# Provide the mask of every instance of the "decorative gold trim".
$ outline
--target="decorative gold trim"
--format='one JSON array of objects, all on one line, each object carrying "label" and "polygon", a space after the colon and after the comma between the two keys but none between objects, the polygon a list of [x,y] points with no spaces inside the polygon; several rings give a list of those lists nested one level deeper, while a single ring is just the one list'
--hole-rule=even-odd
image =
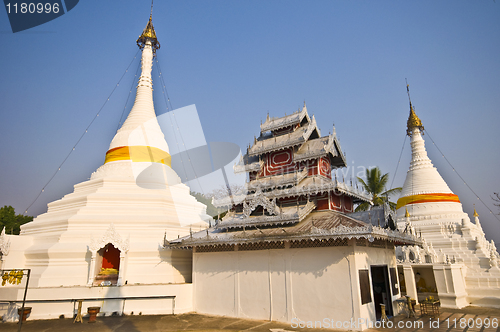
[{"label": "decorative gold trim", "polygon": [[407,121],[407,135],[410,136],[412,135],[412,132],[414,128],[419,128],[421,132],[422,131],[424,130],[424,126],[423,126],[421,121],[414,111],[413,107],[410,102],[410,112],[409,117]]},{"label": "decorative gold trim", "polygon": [[155,147],[145,146],[122,146],[110,150],[106,153],[105,164],[109,162],[124,160],[130,160],[134,162],[150,162],[161,163],[171,167],[171,158],[170,154],[160,149]]},{"label": "decorative gold trim", "polygon": [[459,197],[455,194],[441,193],[433,193],[431,194],[421,194],[402,197],[398,199],[396,209],[398,209],[406,205],[411,204],[423,203],[432,202],[456,202],[460,203]]},{"label": "decorative gold trim", "polygon": [[146,44],[147,40],[151,40],[151,45],[153,49],[153,53],[155,53],[157,49],[161,48],[160,47],[160,44],[157,39],[156,35],[152,21],[152,16],[151,14],[148,22],[145,28],[140,36],[137,40],[136,42],[140,49],[143,49]]}]

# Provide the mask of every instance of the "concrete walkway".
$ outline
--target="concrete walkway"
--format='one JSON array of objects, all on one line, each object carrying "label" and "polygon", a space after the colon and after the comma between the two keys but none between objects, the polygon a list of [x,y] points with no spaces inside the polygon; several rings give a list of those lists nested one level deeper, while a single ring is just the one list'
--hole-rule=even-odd
[{"label": "concrete walkway", "polygon": [[[42,320],[28,321],[23,324],[22,331],[27,332],[91,331],[100,332],[117,331],[121,332],[190,331],[249,331],[253,332],[314,331],[334,331],[329,329],[299,328],[292,328],[290,324],[263,321],[201,315],[197,314],[177,315],[133,316],[99,317],[97,323],[87,324],[88,319],[84,318],[84,323],[73,323],[73,319]],[[500,309],[496,309],[472,307],[468,307],[460,310],[442,309],[438,317],[421,316],[417,309],[416,319],[408,319],[402,315],[392,318],[392,327],[368,329],[364,331],[417,331],[450,332],[500,332]],[[18,328],[17,323],[0,323],[0,332],[15,332]]]}]

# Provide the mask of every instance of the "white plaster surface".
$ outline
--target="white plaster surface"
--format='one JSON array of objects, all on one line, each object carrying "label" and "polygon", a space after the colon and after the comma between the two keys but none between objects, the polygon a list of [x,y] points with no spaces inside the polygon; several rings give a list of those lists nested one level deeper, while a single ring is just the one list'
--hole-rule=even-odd
[{"label": "white plaster surface", "polygon": [[[304,321],[321,321],[325,318],[336,321],[349,321],[360,317],[375,321],[375,312],[373,302],[361,306],[357,269],[368,268],[372,265],[380,265],[396,267],[396,263],[393,250],[367,247],[357,247],[354,255],[353,246],[340,247],[308,248],[198,253],[193,254],[194,309],[199,313],[246,318],[290,322],[295,318]],[[400,294],[395,294],[391,299],[398,299]],[[213,305],[216,298],[217,305]]]}]

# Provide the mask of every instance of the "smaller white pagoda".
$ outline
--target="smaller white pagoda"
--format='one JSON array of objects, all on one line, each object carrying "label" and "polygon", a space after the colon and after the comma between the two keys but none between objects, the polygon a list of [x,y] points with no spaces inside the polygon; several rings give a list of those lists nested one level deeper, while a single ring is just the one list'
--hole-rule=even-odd
[{"label": "smaller white pagoda", "polygon": [[476,305],[500,307],[500,284],[499,255],[493,240],[487,242],[477,213],[474,209],[474,223],[471,222],[469,216],[464,212],[458,196],[454,194],[428,158],[423,138],[424,128],[421,121],[416,114],[410,100],[410,113],[407,123],[407,133],[411,138],[412,158],[400,198],[397,202],[397,225],[399,229],[421,235],[424,241],[424,247],[408,246],[397,247],[396,251],[401,275],[406,281],[406,292],[413,298],[422,300],[429,296],[438,296],[442,306],[460,308],[470,304]]}]

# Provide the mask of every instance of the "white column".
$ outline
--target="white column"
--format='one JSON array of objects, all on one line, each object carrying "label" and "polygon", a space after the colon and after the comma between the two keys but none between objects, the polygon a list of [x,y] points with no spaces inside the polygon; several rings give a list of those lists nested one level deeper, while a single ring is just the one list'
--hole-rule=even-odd
[{"label": "white column", "polygon": [[465,289],[465,285],[464,272],[465,266],[461,264],[433,264],[433,270],[439,298],[442,306],[449,308],[461,308],[468,305],[467,297],[467,293]]},{"label": "white column", "polygon": [[119,271],[117,283],[118,286],[122,286],[123,284],[123,277],[125,273],[125,259],[126,253],[122,251],[120,251],[120,256]]},{"label": "white column", "polygon": [[412,266],[408,264],[409,265],[403,265],[403,269],[405,281],[406,289],[406,294],[411,298],[415,300],[418,305],[418,296],[417,291],[416,284],[413,271]]},{"label": "white column", "polygon": [[88,280],[88,286],[92,286],[93,281],[95,277],[95,272],[96,254],[98,252],[94,251],[91,251],[91,259],[89,271]]}]

